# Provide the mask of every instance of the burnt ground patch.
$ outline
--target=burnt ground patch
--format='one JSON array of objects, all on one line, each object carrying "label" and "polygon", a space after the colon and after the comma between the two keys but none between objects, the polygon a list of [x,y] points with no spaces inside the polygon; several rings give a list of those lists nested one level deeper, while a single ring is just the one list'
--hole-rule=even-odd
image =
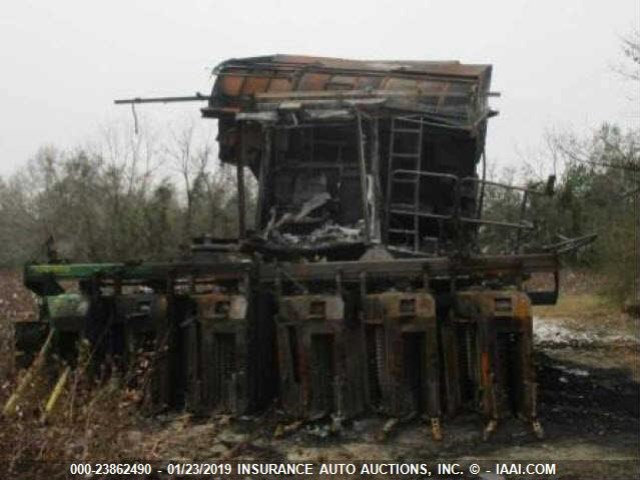
[{"label": "burnt ground patch", "polygon": [[[538,381],[541,386],[540,399],[540,412],[550,434],[559,435],[568,435],[577,433],[603,435],[612,432],[638,433],[640,414],[640,384],[634,381],[630,370],[622,368],[604,368],[561,359],[546,351],[539,351],[536,356]],[[615,355],[616,351],[601,350],[601,356]]]}]

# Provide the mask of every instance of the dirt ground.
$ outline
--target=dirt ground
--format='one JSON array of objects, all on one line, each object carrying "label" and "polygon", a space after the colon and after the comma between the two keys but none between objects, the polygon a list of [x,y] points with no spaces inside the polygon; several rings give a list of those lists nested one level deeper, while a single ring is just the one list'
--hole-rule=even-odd
[{"label": "dirt ground", "polygon": [[[373,461],[404,462],[435,462],[439,460],[467,464],[475,460],[508,461],[558,462],[558,475],[551,478],[640,478],[638,469],[640,454],[640,370],[639,366],[640,324],[591,292],[592,284],[584,288],[572,286],[556,307],[536,307],[534,313],[537,372],[540,387],[539,410],[546,437],[542,440],[535,439],[528,426],[514,419],[503,422],[489,441],[482,440],[482,418],[472,414],[443,420],[444,439],[438,443],[432,440],[427,424],[419,419],[397,425],[384,441],[379,438],[386,420],[379,418],[362,418],[340,425],[323,422],[297,425],[285,424],[276,410],[259,417],[232,418],[227,416],[200,418],[180,413],[140,419],[134,428],[122,433],[132,451],[143,452],[150,462],[226,460],[342,462]],[[12,291],[20,281],[17,275],[0,277],[0,305],[14,309],[17,315],[26,317],[33,304],[28,294]],[[519,477],[486,473],[462,478],[506,479]],[[632,461],[618,463],[612,460]]]}]

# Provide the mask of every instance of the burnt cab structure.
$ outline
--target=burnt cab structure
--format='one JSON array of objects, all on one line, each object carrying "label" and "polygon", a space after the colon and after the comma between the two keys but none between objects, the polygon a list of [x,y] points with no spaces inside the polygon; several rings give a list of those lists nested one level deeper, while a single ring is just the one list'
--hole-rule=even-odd
[{"label": "burnt cab structure", "polygon": [[[217,119],[220,161],[237,166],[239,238],[224,244],[211,240],[198,243],[190,260],[165,264],[111,265],[73,271],[74,266],[31,265],[26,268],[26,284],[42,296],[50,296],[56,279],[82,278],[95,284],[94,296],[120,296],[123,286],[145,286],[166,301],[168,360],[163,364],[167,401],[237,412],[260,409],[276,398],[291,415],[301,418],[348,417],[373,412],[400,418],[426,418],[439,439],[441,416],[465,409],[476,409],[486,415],[489,434],[503,415],[518,415],[540,432],[536,416],[536,385],[533,370],[531,304],[556,302],[557,280],[553,292],[525,292],[524,281],[533,272],[557,273],[558,261],[552,253],[521,253],[528,191],[510,188],[522,197],[521,219],[483,219],[484,188],[502,188],[476,175],[483,158],[488,119],[497,113],[488,107],[491,66],[444,62],[363,61],[278,55],[225,61],[214,70],[217,78],[211,95],[194,98],[208,100],[202,116]],[[498,229],[510,239],[510,251],[489,255],[481,240],[485,229]],[[245,176],[254,175],[258,186],[255,218],[246,219]],[[140,319],[120,312],[119,318]]]}]

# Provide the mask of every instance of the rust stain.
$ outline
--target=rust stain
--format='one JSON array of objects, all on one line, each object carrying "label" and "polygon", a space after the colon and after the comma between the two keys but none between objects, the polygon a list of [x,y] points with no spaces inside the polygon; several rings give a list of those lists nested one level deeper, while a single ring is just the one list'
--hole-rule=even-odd
[{"label": "rust stain", "polygon": [[483,351],[481,355],[481,363],[482,381],[485,386],[490,385],[490,374],[491,370],[490,363],[490,356],[487,351]]}]

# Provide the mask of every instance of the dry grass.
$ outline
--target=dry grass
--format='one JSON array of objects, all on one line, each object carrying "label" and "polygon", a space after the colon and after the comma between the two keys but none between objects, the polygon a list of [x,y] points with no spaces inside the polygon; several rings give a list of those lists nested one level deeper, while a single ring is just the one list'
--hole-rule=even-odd
[{"label": "dry grass", "polygon": [[638,326],[635,321],[623,312],[623,307],[616,298],[608,294],[609,282],[604,276],[587,271],[564,269],[561,274],[560,293],[558,304],[551,306],[535,306],[533,312],[535,316],[542,317],[563,319],[567,325],[580,329],[607,329],[614,330],[622,334],[636,334]]},{"label": "dry grass", "polygon": [[[143,396],[139,385],[143,385],[151,372],[139,369],[127,375],[125,380],[115,377],[102,381],[97,380],[97,376],[88,373],[87,362],[78,357],[78,366],[71,373],[54,412],[44,421],[43,414],[44,405],[58,374],[65,367],[49,357],[45,371],[37,375],[21,399],[16,414],[8,417],[0,416],[0,478],[40,479],[67,478],[69,462],[139,459],[147,457],[138,442],[132,442],[129,433],[139,420]],[[20,271],[0,270],[0,401],[3,406],[25,372],[16,372],[14,368],[13,323],[34,318],[37,310],[34,296],[22,284]],[[131,381],[132,376],[137,376],[138,381]]]},{"label": "dry grass", "polygon": [[17,270],[4,270],[0,269],[0,385],[10,378],[13,372],[13,361],[14,357],[13,346],[13,322],[33,319],[37,313],[35,298],[32,293],[23,286],[21,272]]},{"label": "dry grass", "polygon": [[547,306],[534,306],[534,314],[539,316],[550,317],[572,318],[588,320],[595,319],[601,319],[605,317],[619,316],[621,312],[620,308],[608,298],[594,293],[568,293],[564,294],[561,292],[557,305]]},{"label": "dry grass", "polygon": [[15,321],[34,319],[37,314],[36,296],[23,286],[22,271],[13,269],[0,269],[0,314],[2,320]]},{"label": "dry grass", "polygon": [[609,297],[592,293],[572,293],[561,295],[557,304],[553,306],[535,306],[533,310],[534,316],[545,318],[561,320],[565,326],[577,331],[584,331],[599,332],[603,334],[611,334],[637,336],[639,326],[636,320],[624,313],[616,302]]},{"label": "dry grass", "polygon": [[[580,287],[574,287],[567,293],[562,293],[556,306],[534,306],[533,311],[535,316],[560,324],[564,327],[578,333],[594,334],[606,337],[616,337],[640,340],[640,322],[629,315],[622,312],[620,305],[613,297],[603,294],[598,294],[596,289],[589,293]],[[611,345],[608,350],[611,357],[616,359],[616,364],[628,371],[635,382],[640,381],[640,358],[637,344],[628,344],[624,345]],[[571,361],[580,361],[576,350],[576,354]],[[604,355],[600,349],[598,355]],[[611,352],[616,352],[612,356]]]},{"label": "dry grass", "polygon": [[[56,365],[56,360],[50,357],[46,367],[38,374],[20,399],[15,414],[5,417],[0,415],[0,473],[6,473],[1,478],[67,478],[69,465],[73,462],[116,462],[120,460],[142,459],[147,457],[139,444],[133,443],[128,433],[139,420],[143,396],[140,389],[125,386],[130,383],[118,376],[112,376],[103,381],[88,373],[88,362],[79,357],[89,358],[88,353],[81,350],[78,360],[78,366],[72,371],[54,410],[45,419],[43,415],[45,403],[57,378],[55,374],[62,371],[63,365]],[[11,379],[4,382],[0,395],[0,401],[4,404],[24,372],[20,372]],[[148,370],[143,376],[149,375]]]}]

